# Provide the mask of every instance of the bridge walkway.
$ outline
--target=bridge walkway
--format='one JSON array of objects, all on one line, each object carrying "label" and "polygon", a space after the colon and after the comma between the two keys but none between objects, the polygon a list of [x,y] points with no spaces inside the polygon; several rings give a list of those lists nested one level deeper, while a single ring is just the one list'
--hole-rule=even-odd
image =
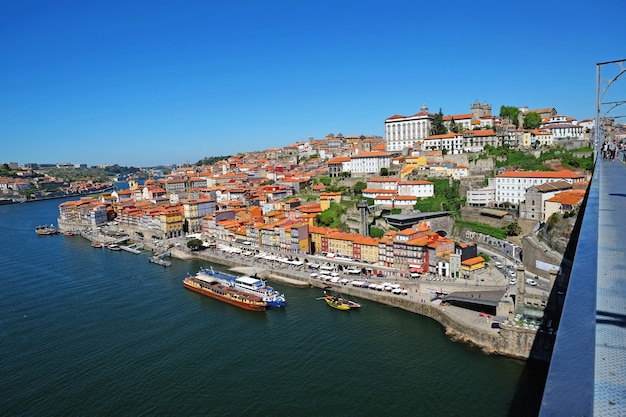
[{"label": "bridge walkway", "polygon": [[626,163],[622,160],[609,161],[598,158],[591,183],[566,297],[564,303],[542,402],[540,416],[626,416]]}]

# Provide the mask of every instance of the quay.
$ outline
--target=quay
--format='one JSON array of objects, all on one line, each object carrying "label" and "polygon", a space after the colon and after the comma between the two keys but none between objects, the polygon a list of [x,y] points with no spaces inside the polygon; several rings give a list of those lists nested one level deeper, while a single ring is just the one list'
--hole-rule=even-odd
[{"label": "quay", "polygon": [[[433,282],[394,277],[368,278],[368,281],[399,283],[409,291],[406,295],[396,294],[313,279],[305,268],[287,268],[283,266],[267,264],[259,264],[257,259],[234,254],[225,255],[215,248],[197,252],[192,252],[179,248],[171,248],[171,255],[178,259],[200,259],[226,266],[236,272],[297,287],[314,287],[322,289],[330,286],[334,290],[359,299],[380,303],[424,316],[437,321],[445,328],[445,333],[451,340],[466,343],[477,347],[487,354],[496,354],[524,360],[529,359],[532,350],[536,354],[536,330],[500,323],[498,328],[492,326],[495,318],[476,311],[445,304],[435,294],[467,290],[467,283],[433,281]],[[477,297],[490,292],[502,290],[502,285],[485,284],[471,291]],[[538,359],[547,360],[552,346],[551,342],[542,341],[545,357]]]},{"label": "quay", "polygon": [[[322,288],[330,286],[336,291],[358,298],[398,308],[430,318],[440,323],[451,340],[466,343],[480,348],[483,352],[521,359],[536,359],[548,362],[554,342],[554,335],[540,334],[536,328],[519,325],[512,320],[515,300],[507,293],[501,303],[505,312],[496,316],[446,303],[444,295],[458,293],[478,298],[488,298],[488,293],[495,291],[508,291],[508,279],[498,282],[487,279],[482,282],[463,279],[434,280],[403,278],[398,271],[384,267],[385,277],[368,276],[367,281],[379,283],[387,282],[400,285],[407,290],[407,294],[396,294],[313,279],[306,266],[279,265],[250,256],[231,253],[225,254],[215,247],[193,252],[179,244],[168,247],[171,257],[183,260],[188,259],[204,260],[225,266],[236,272],[296,287],[311,287]],[[99,241],[105,244],[123,242],[129,240],[128,236],[104,234],[100,231],[84,231],[79,235],[91,241]],[[155,257],[164,250],[147,240],[139,242],[146,251],[152,251]],[[61,230],[76,228],[73,224],[58,224]],[[316,255],[302,255],[311,260],[320,260]],[[526,289],[532,298],[534,289]],[[350,281],[359,278],[349,275]],[[540,300],[540,296],[535,294],[535,300]],[[523,281],[524,271],[519,272]]]}]

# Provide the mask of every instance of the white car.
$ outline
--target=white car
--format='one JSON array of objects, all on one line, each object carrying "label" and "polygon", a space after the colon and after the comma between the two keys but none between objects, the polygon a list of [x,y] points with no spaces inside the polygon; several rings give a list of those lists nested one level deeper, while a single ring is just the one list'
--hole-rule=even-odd
[{"label": "white car", "polygon": [[503,264],[501,262],[497,261],[495,263],[496,268],[498,268],[499,269],[503,267]]},{"label": "white car", "polygon": [[530,285],[531,286],[537,286],[537,282],[534,279],[530,278],[526,278],[526,284]]},{"label": "white car", "polygon": [[510,285],[515,285],[517,282],[517,278],[511,278],[509,282]]},{"label": "white car", "polygon": [[514,270],[509,270],[508,273],[511,277],[515,277],[516,275],[516,271]]}]

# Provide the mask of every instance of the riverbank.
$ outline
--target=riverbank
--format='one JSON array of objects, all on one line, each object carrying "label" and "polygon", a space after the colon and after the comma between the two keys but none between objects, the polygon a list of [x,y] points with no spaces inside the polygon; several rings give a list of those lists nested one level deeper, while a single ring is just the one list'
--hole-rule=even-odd
[{"label": "riverbank", "polygon": [[336,291],[359,299],[375,302],[398,308],[430,318],[440,323],[451,340],[470,344],[489,354],[496,354],[519,359],[528,359],[535,342],[536,331],[503,325],[498,328],[492,327],[493,318],[475,311],[449,305],[442,305],[441,300],[434,296],[435,291],[459,291],[459,284],[451,282],[422,282],[410,279],[368,278],[368,281],[392,282],[399,284],[409,292],[405,295],[377,291],[319,280],[311,277],[309,271],[303,267],[284,266],[261,261],[257,258],[235,254],[225,254],[217,249],[209,249],[193,253],[185,248],[170,248],[172,257],[180,259],[199,259],[226,266],[233,271],[241,274],[254,275],[267,280],[298,287],[311,287],[324,288],[330,286]]},{"label": "riverbank", "polygon": [[[404,295],[383,292],[323,281],[311,277],[310,272],[305,265],[298,266],[280,263],[235,253],[226,253],[214,247],[200,251],[192,251],[180,244],[174,244],[167,248],[173,258],[184,260],[197,259],[223,265],[240,274],[255,275],[266,280],[297,287],[313,287],[322,288],[330,286],[336,291],[361,299],[379,303],[398,308],[430,318],[440,323],[451,340],[466,343],[476,347],[488,354],[496,354],[524,360],[531,358],[548,362],[551,349],[550,341],[543,342],[538,350],[536,346],[536,330],[501,322],[499,327],[492,327],[493,318],[475,311],[455,306],[442,304],[436,293],[463,291],[487,291],[503,288],[495,280],[487,279],[483,281],[455,280],[432,280],[403,278],[400,273],[389,270],[385,277],[367,276],[368,282],[400,284],[408,292]],[[99,232],[94,234],[80,233],[85,239],[104,242],[113,241],[117,238],[107,236]],[[145,240],[141,242],[145,250],[162,253],[165,249]],[[70,226],[58,224],[62,230]],[[352,280],[356,277],[346,277]],[[508,299],[504,301],[513,303]]]}]

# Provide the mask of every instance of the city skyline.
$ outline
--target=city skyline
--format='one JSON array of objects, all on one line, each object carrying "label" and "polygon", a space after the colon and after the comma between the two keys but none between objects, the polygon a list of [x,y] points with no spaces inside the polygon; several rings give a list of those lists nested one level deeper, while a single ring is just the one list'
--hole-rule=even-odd
[{"label": "city skyline", "polygon": [[495,116],[502,105],[536,108],[555,107],[560,114],[581,120],[595,117],[596,63],[625,58],[619,19],[626,6],[617,0],[599,0],[593,8],[607,13],[596,19],[585,1],[542,3],[533,0],[522,5],[485,4],[481,6],[453,1],[442,10],[439,5],[402,1],[387,5],[349,1],[308,4],[239,2],[226,4],[134,2],[130,5],[115,1],[104,4],[36,1],[3,4],[0,15],[0,53],[4,62],[0,77],[0,134],[5,162],[74,163],[146,166],[193,163],[202,158],[260,150],[333,134],[384,136],[384,120],[394,114],[413,115],[425,104],[431,113],[466,114],[475,101],[490,103]]}]

